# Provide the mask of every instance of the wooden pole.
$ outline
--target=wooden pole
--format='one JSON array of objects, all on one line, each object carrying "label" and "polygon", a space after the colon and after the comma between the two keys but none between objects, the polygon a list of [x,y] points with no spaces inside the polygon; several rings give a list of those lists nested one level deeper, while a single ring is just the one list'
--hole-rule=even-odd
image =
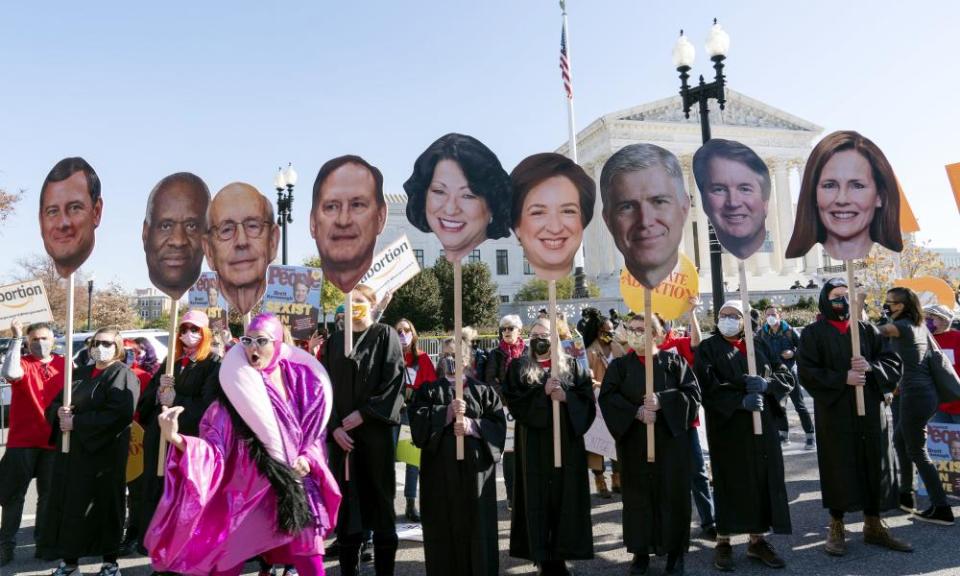
[{"label": "wooden pole", "polygon": [[[645,287],[644,290],[644,323],[645,335],[644,340],[645,344],[644,348],[645,366],[645,395],[650,395],[654,393],[653,329],[652,296],[652,291]],[[655,462],[655,425],[649,422],[646,426],[647,448],[647,461],[650,463]]]},{"label": "wooden pole", "polygon": [[[175,352],[178,335],[178,326],[179,300],[174,300],[172,305],[168,343],[168,350],[164,374],[173,378],[175,360]],[[164,476],[168,449],[168,445],[165,438],[161,434],[159,445],[156,476],[160,477]]]},{"label": "wooden pole", "polygon": [[[848,297],[850,305],[849,331],[851,336],[852,346],[852,357],[857,357],[861,356],[860,338],[859,330],[860,308],[860,300],[858,296],[853,260],[846,260],[844,263],[846,268],[848,289]],[[865,404],[863,386],[855,386],[855,396],[857,416],[865,416]]]},{"label": "wooden pole", "polygon": [[[63,406],[68,407],[72,407],[72,388],[73,354],[74,316],[74,310],[75,306],[74,297],[74,283],[75,277],[72,272],[67,279],[67,299],[66,322],[65,351],[64,374],[63,401]],[[62,453],[70,453],[70,432],[62,432]]]},{"label": "wooden pole", "polygon": [[[751,309],[747,284],[747,280],[744,260],[738,260],[738,267],[740,287],[740,294],[743,310],[744,336],[747,352],[748,374],[752,376],[757,376],[757,371],[754,344],[754,338],[750,313]],[[752,412],[754,434],[758,436],[763,434],[762,420],[760,412]]]},{"label": "wooden pole", "polygon": [[[551,378],[558,378],[560,366],[560,345],[558,327],[556,280],[550,280],[548,284],[549,298],[548,310],[551,326],[550,334],[551,346],[551,368],[550,372]],[[555,400],[552,402],[553,424],[553,438],[554,466],[559,469],[562,465],[560,420],[560,409],[559,402]]]},{"label": "wooden pole", "polygon": [[[453,265],[454,291],[454,338],[455,360],[455,396],[457,400],[463,400],[463,375],[464,371],[462,349],[462,262],[458,260]],[[458,462],[464,459],[464,438],[459,436],[456,439],[456,454]],[[462,416],[456,415],[457,424],[462,424]]]},{"label": "wooden pole", "polygon": [[[344,357],[348,358],[352,351],[353,340],[352,311],[352,292],[347,291],[344,296],[344,317],[343,321],[344,343]],[[346,452],[344,462],[344,478],[345,482],[350,482],[350,452]]]}]

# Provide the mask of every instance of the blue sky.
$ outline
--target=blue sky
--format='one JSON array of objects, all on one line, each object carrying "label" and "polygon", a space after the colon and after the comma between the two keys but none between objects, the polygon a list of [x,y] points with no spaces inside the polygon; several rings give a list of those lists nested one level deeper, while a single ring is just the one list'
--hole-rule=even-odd
[{"label": "blue sky", "polygon": [[[83,270],[95,272],[99,281],[117,280],[129,289],[149,286],[139,235],[146,195],[159,178],[184,169],[201,175],[213,191],[234,180],[248,181],[273,196],[271,181],[277,166],[292,161],[300,174],[290,239],[291,264],[316,252],[308,231],[309,187],[324,160],[345,153],[359,153],[383,169],[388,191],[399,191],[418,153],[437,137],[452,130],[472,134],[495,150],[508,170],[529,153],[554,149],[566,139],[565,104],[558,67],[560,16],[556,0],[426,0],[414,2],[166,2],[152,6],[128,2],[8,3],[0,15],[0,186],[28,191],[16,214],[1,230],[0,278],[14,274],[16,258],[43,252],[36,216],[39,188],[48,169],[61,157],[81,154],[95,166],[103,182],[105,211],[96,250]],[[942,247],[960,247],[959,219],[943,166],[960,160],[960,118],[954,107],[960,79],[954,72],[959,3],[845,2],[641,2],[637,0],[567,0],[578,124],[581,128],[602,114],[675,94],[679,83],[669,57],[679,29],[684,27],[698,50],[697,74],[709,72],[702,45],[713,17],[718,17],[732,38],[727,71],[732,88],[832,130],[857,129],[878,143],[891,160],[923,228],[920,237]]]}]

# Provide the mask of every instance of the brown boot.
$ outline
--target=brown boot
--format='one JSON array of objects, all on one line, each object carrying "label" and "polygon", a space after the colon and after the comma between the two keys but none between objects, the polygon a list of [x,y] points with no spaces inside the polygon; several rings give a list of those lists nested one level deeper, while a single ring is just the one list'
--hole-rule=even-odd
[{"label": "brown boot", "polygon": [[603,471],[594,471],[594,475],[595,483],[597,494],[600,498],[609,499],[612,497],[606,483]]},{"label": "brown boot", "polygon": [[611,489],[613,493],[619,494],[621,493],[620,476],[619,472],[613,472],[612,475]]},{"label": "brown boot", "polygon": [[907,542],[894,537],[889,531],[879,516],[866,516],[864,526],[864,543],[885,547],[892,550],[904,552],[913,552],[912,545]]},{"label": "brown boot", "polygon": [[842,556],[846,554],[847,548],[846,546],[844,524],[842,519],[831,518],[829,526],[829,531],[825,547],[825,551],[832,556]]}]

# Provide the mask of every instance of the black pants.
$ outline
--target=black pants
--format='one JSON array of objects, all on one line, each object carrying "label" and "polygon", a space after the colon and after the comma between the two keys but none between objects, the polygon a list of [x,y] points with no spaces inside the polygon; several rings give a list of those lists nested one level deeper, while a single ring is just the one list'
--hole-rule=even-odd
[{"label": "black pants", "polygon": [[16,535],[21,525],[25,496],[32,479],[37,478],[38,501],[33,540],[38,541],[38,535],[43,531],[47,505],[47,497],[51,483],[55,453],[51,450],[36,448],[8,448],[0,462],[0,506],[2,506],[2,518],[0,518],[0,547],[16,547]]}]

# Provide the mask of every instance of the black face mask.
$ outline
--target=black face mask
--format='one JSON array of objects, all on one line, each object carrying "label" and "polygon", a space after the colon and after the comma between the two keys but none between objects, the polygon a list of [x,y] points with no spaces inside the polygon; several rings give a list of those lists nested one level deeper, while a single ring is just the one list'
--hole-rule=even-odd
[{"label": "black face mask", "polygon": [[829,300],[832,314],[834,320],[845,320],[849,318],[849,300],[847,296],[843,296]]},{"label": "black face mask", "polygon": [[892,311],[890,305],[884,303],[882,307],[883,315],[887,317],[891,317],[892,315]]},{"label": "black face mask", "polygon": [[543,356],[550,352],[550,340],[547,338],[532,338],[531,341],[531,347],[533,351],[536,356]]}]

